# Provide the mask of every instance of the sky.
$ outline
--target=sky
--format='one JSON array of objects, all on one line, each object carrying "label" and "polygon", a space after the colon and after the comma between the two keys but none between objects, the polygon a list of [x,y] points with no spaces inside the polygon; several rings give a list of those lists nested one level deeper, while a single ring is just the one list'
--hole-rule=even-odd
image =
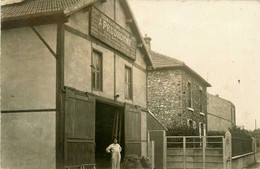
[{"label": "sky", "polygon": [[242,126],[249,130],[255,130],[255,119],[258,128],[260,128],[260,0],[164,0],[128,0],[143,36],[146,34],[152,38],[151,45],[151,49],[158,52],[175,58],[183,61],[212,85],[212,87],[208,88],[208,92],[212,94],[217,94],[222,98],[229,100],[236,105],[236,121],[237,125]]}]

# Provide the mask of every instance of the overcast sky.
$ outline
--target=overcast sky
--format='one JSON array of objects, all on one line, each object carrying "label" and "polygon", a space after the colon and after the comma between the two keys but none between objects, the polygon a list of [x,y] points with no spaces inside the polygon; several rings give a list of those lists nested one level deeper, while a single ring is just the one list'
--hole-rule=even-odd
[{"label": "overcast sky", "polygon": [[140,29],[143,35],[148,34],[152,39],[152,50],[159,52],[183,61],[190,67],[198,73],[213,86],[207,90],[212,94],[219,94],[221,97],[229,100],[235,104],[236,108],[237,125],[241,125],[248,129],[253,130],[255,127],[255,118],[257,121],[257,127],[260,127],[260,0],[219,0],[217,1],[209,0],[129,0],[131,6]]}]

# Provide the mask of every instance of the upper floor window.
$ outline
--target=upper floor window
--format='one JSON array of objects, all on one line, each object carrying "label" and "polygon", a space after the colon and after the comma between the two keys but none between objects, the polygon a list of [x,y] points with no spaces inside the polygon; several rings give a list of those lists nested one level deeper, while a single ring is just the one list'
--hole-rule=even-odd
[{"label": "upper floor window", "polygon": [[206,136],[206,125],[200,122],[199,125],[199,135],[202,136]]},{"label": "upper floor window", "polygon": [[188,99],[188,107],[191,108],[192,108],[192,95],[191,84],[189,81],[188,86],[188,97],[187,95]]},{"label": "upper floor window", "polygon": [[199,93],[200,97],[199,95],[200,99],[200,112],[204,113],[203,112],[203,91],[201,89]]},{"label": "upper floor window", "polygon": [[130,68],[126,66],[125,69],[125,98],[128,99],[132,99],[132,72],[131,68]]},{"label": "upper floor window", "polygon": [[92,88],[96,90],[100,90],[101,92],[102,88],[102,53],[96,52],[98,51],[93,51],[92,66]]}]

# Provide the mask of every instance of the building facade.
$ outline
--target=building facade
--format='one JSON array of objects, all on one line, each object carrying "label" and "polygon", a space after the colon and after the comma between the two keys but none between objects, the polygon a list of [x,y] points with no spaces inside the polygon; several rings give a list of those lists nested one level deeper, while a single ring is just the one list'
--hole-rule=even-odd
[{"label": "building facade", "polygon": [[[195,129],[198,135],[202,135],[206,134],[207,126],[207,87],[210,87],[210,84],[206,81],[199,75],[182,62],[178,60],[171,57],[160,54],[151,50],[150,51],[154,68],[148,71],[148,87],[147,85],[148,93],[148,107],[163,124],[168,128],[174,128],[177,126],[187,126]],[[150,45],[151,38],[145,37],[146,44],[150,50]]]},{"label": "building facade", "polygon": [[236,124],[236,119],[235,106],[232,102],[222,98],[217,95],[213,95],[208,93],[207,95],[208,99],[208,123],[208,130],[211,131],[226,131],[233,126],[237,125]]},{"label": "building facade", "polygon": [[148,136],[149,124],[147,106],[146,79],[147,67],[152,65],[150,53],[144,44],[144,42],[127,1],[113,0],[54,0],[28,1],[11,2],[2,5],[2,41],[1,45],[2,59],[1,67],[2,77],[1,87],[2,91],[2,135],[1,139],[2,163],[2,168],[22,169],[35,168],[64,168],[68,166],[79,166],[83,164],[96,164],[97,168],[108,167],[110,157],[104,153],[105,148],[110,144],[113,137],[117,137],[123,149],[122,160],[127,154],[148,155]]}]

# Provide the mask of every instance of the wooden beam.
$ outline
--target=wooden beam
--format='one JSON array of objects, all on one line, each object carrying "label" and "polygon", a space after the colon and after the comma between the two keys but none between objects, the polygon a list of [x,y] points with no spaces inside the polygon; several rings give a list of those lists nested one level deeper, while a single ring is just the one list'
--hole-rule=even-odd
[{"label": "wooden beam", "polygon": [[31,28],[42,42],[47,48],[56,59],[56,54],[51,48],[48,44],[36,29],[32,26]]},{"label": "wooden beam", "polygon": [[56,52],[57,56],[56,65],[56,112],[56,169],[63,169],[64,167],[64,123],[65,125],[64,117],[64,113],[65,109],[64,105],[64,94],[63,90],[64,86],[64,24],[62,23],[58,23],[57,26],[57,47]]},{"label": "wooden beam", "polygon": [[24,110],[2,110],[1,113],[21,113],[36,112],[54,112],[57,110],[55,109],[28,109]]},{"label": "wooden beam", "polygon": [[44,16],[39,16],[33,17],[29,16],[25,17],[18,17],[11,20],[5,20],[1,22],[1,28],[2,30],[9,29],[17,28],[22,27],[33,26],[51,24],[64,23],[68,21],[68,17],[65,17],[64,14],[60,13],[55,13]]}]

